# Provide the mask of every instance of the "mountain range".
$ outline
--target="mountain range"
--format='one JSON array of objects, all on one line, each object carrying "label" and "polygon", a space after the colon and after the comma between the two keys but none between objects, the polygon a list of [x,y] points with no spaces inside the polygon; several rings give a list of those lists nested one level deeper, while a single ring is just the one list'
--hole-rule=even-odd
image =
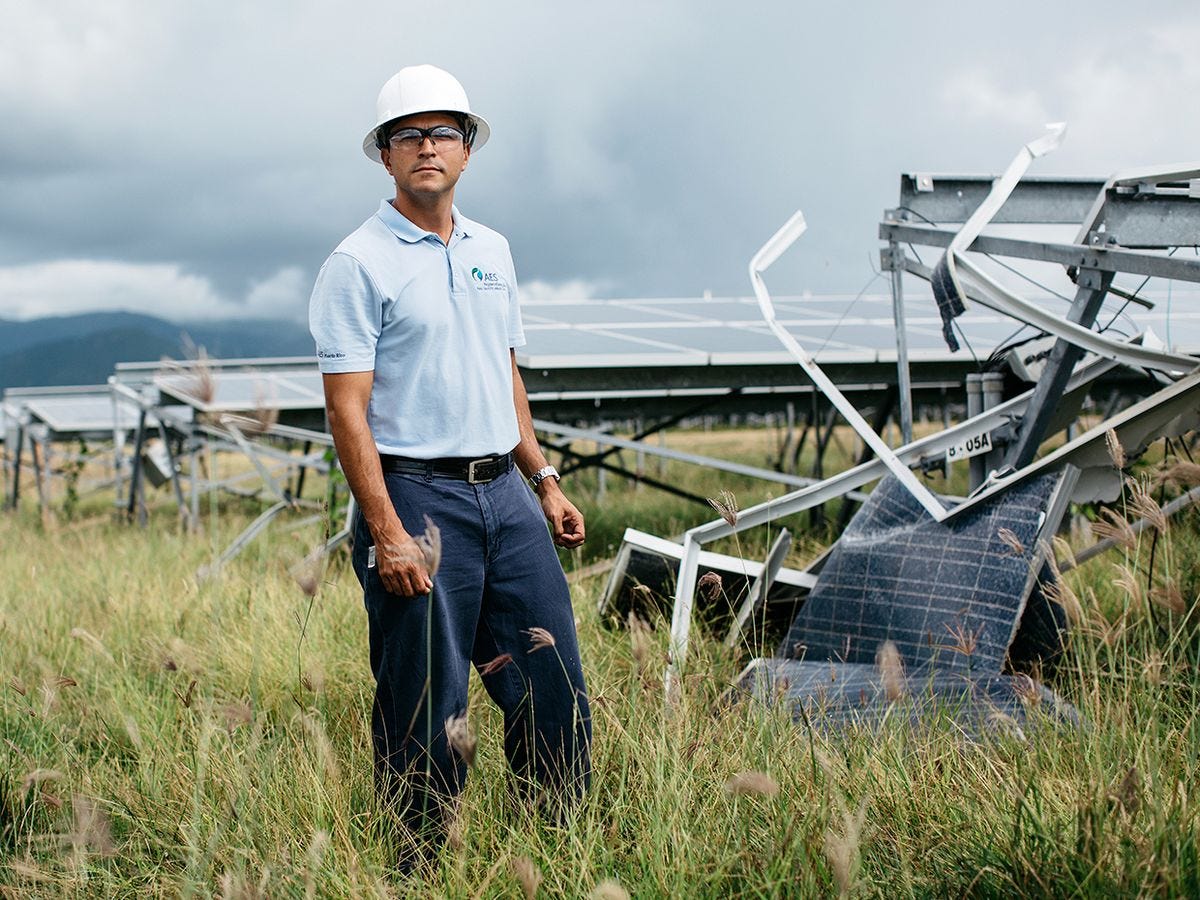
[{"label": "mountain range", "polygon": [[101,312],[18,321],[0,319],[0,389],[11,387],[103,384],[118,362],[155,361],[165,358],[184,359],[195,353],[195,348],[202,347],[210,358],[244,358],[282,356],[314,356],[314,344],[305,325],[290,321],[236,319],[178,323],[147,315],[122,312]]}]

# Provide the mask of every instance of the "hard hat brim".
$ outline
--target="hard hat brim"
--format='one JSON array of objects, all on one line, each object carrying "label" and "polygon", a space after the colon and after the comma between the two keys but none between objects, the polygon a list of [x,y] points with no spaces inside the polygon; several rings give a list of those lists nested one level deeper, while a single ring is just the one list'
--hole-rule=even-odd
[{"label": "hard hat brim", "polygon": [[[490,136],[490,126],[484,118],[473,113],[466,113],[450,110],[449,112],[466,116],[476,126],[476,133],[471,148],[473,152],[484,146]],[[362,148],[365,155],[374,162],[382,164],[381,152],[376,145],[376,132],[380,126],[395,119],[390,118],[379,122],[368,131],[362,142]],[[425,112],[444,112],[440,110],[416,110],[406,113],[406,115],[415,115]]]}]

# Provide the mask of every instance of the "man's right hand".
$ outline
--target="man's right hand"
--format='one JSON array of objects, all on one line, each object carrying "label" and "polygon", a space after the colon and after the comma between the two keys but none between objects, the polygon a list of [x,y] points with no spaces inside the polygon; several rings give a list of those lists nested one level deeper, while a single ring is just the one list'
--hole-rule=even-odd
[{"label": "man's right hand", "polygon": [[432,589],[432,584],[421,549],[410,535],[402,530],[399,535],[389,535],[375,544],[375,558],[377,571],[386,589],[391,593],[407,597],[411,597],[429,593]]}]

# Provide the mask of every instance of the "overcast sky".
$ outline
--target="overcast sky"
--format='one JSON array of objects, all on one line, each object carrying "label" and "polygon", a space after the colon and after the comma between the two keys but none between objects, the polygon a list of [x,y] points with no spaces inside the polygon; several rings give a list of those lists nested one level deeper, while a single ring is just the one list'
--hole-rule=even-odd
[{"label": "overcast sky", "polygon": [[179,320],[231,315],[304,317],[313,275],[328,252],[392,193],[385,173],[359,150],[381,83],[402,65],[429,61],[455,72],[494,131],[458,186],[462,211],[508,234],[527,295],[616,297],[748,294],[747,259],[795,209],[804,209],[810,231],[770,273],[774,292],[857,292],[871,277],[880,211],[895,204],[900,172],[997,172],[1050,120],[1068,121],[1068,140],[1030,173],[1105,175],[1127,166],[1200,160],[1200,9],[1195,2],[831,3],[563,2],[171,2],[167,0],[0,0],[0,317],[25,318],[97,309],[132,309]]}]

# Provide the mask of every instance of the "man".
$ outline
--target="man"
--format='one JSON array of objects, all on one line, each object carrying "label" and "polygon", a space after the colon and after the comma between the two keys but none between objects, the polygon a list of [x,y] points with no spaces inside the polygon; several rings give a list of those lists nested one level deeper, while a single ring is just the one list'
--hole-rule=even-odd
[{"label": "man", "polygon": [[[524,342],[515,275],[507,242],[501,235],[464,217],[454,205],[455,184],[491,131],[486,121],[471,111],[464,89],[450,73],[428,65],[403,68],[379,93],[376,123],[362,144],[367,157],[382,164],[396,185],[394,197],[336,248],[318,274],[310,305],[310,324],[323,377],[328,419],[343,470],[358,505],[353,556],[369,620],[371,666],[377,683],[372,719],[376,782],[382,797],[417,835],[436,838],[466,775],[465,753],[447,740],[447,721],[465,714],[470,663],[480,669],[483,686],[504,712],[506,752],[520,795],[559,808],[583,792],[590,776],[590,718],[568,589],[551,540],[564,548],[578,547],[585,540],[584,518],[562,491],[537,442],[514,350]],[[433,535],[440,532],[440,561]]]}]

